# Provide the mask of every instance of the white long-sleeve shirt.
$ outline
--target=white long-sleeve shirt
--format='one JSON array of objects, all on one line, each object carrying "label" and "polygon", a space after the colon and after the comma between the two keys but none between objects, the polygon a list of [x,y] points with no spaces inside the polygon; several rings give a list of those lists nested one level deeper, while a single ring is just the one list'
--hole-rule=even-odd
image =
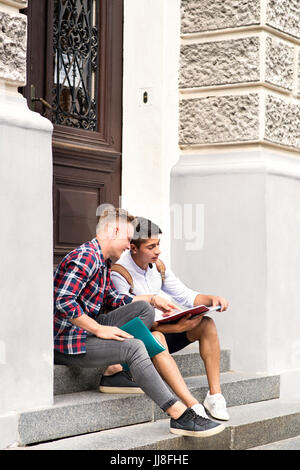
[{"label": "white long-sleeve shirt", "polygon": [[[166,267],[165,278],[163,284],[162,281],[161,276],[154,263],[151,268],[149,265],[145,271],[138,266],[137,266],[132,257],[130,251],[125,251],[117,262],[126,268],[132,277],[134,286],[133,291],[134,295],[158,295],[167,294],[176,303],[187,308],[193,307],[195,298],[198,293],[184,285],[174,274],[168,267]],[[111,278],[117,290],[120,294],[125,294],[130,295],[129,291],[130,286],[124,277],[119,273],[112,271],[111,274]],[[161,316],[162,312],[156,309],[156,319],[163,317]]]}]

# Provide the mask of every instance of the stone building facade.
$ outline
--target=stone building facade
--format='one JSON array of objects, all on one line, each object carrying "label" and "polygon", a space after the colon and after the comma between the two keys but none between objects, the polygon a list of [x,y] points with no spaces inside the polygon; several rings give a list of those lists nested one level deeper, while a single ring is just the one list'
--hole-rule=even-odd
[{"label": "stone building facade", "polygon": [[[281,2],[261,1],[245,2],[241,1],[207,2],[187,1],[182,3],[182,35],[180,80],[182,124],[180,130],[180,142],[182,146],[215,144],[226,145],[241,142],[264,142],[273,146],[297,151],[299,147],[299,116],[298,112],[299,86],[299,29],[298,25],[299,9],[297,2]],[[196,119],[201,109],[201,123]],[[204,121],[207,127],[203,130]]]},{"label": "stone building facade", "polygon": [[[300,384],[300,304],[298,294],[300,255],[298,244],[300,227],[300,8],[297,0],[124,0],[123,138],[122,203],[130,212],[150,217],[161,225],[164,233],[163,249],[174,270],[193,288],[229,297],[230,307],[226,315],[215,314],[222,347],[232,350],[233,369],[254,372],[281,373],[281,396],[296,395]],[[26,16],[19,11],[27,6],[27,0],[0,0],[0,208],[2,257],[1,261],[0,406],[0,447],[4,448],[18,442],[18,414],[20,410],[33,409],[51,404],[53,400],[52,311],[52,159],[51,148],[52,123],[29,109],[18,88],[26,82]],[[191,211],[191,224],[203,232],[200,245],[194,244],[190,232],[177,237],[176,226],[179,217],[184,221],[185,211]],[[150,94],[147,105],[141,105],[139,98],[144,89]],[[201,229],[197,224],[197,208],[200,215]]]},{"label": "stone building facade", "polygon": [[299,171],[300,130],[299,72],[300,8],[296,1],[252,0],[198,1],[181,0],[181,40],[179,86],[180,101],[179,160],[172,170],[172,202],[178,204],[204,205],[204,246],[197,252],[186,252],[183,264],[176,254],[185,247],[182,240],[174,241],[172,249],[174,266],[195,287],[198,283],[206,290],[226,293],[232,302],[227,316],[216,318],[223,343],[232,350],[234,369],[281,372],[282,396],[298,388],[293,381],[299,384],[300,354],[297,287],[299,280],[296,267],[299,261],[296,235],[300,230],[299,207],[300,198]]}]

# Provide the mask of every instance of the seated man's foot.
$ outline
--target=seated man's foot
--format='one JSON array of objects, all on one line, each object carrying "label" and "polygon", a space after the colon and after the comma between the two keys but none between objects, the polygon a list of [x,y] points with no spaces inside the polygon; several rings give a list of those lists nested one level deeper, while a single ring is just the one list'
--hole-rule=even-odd
[{"label": "seated man's foot", "polygon": [[191,408],[187,408],[187,410],[177,419],[171,418],[170,427],[170,431],[171,433],[183,436],[202,437],[208,437],[219,433],[225,429],[224,424],[218,423],[211,420],[198,415]]},{"label": "seated man's foot", "polygon": [[123,394],[134,393],[144,393],[142,389],[134,382],[132,377],[130,373],[124,370],[112,375],[102,376],[99,387],[99,391],[103,393],[115,393],[120,394],[125,393]]},{"label": "seated man's foot", "polygon": [[191,409],[195,411],[196,414],[203,417],[208,419],[208,417],[205,411],[205,409],[203,405],[199,403],[198,403],[192,406],[191,405]]},{"label": "seated man's foot", "polygon": [[217,419],[226,421],[230,418],[226,408],[226,401],[223,395],[221,393],[213,394],[212,396],[208,390],[206,397],[204,401],[204,406],[211,416]]}]

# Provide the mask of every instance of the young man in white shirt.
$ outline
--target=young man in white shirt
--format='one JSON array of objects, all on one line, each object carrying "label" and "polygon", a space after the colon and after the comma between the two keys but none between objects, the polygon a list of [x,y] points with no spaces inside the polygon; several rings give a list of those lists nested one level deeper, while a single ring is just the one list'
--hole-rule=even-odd
[{"label": "young man in white shirt", "polygon": [[[138,216],[134,221],[135,233],[131,243],[131,250],[123,253],[116,265],[121,266],[131,275],[133,286],[131,286],[118,267],[113,267],[111,275],[113,283],[120,294],[137,295],[153,294],[153,305],[155,305],[155,296],[162,291],[183,307],[188,308],[199,305],[214,306],[220,306],[222,312],[228,308],[228,301],[223,297],[201,294],[187,287],[167,268],[164,274],[163,279],[157,267],[160,253],[160,236],[162,232],[159,227],[147,219]],[[198,341],[200,355],[204,362],[209,386],[204,405],[211,415],[217,419],[228,420],[229,416],[226,407],[226,402],[221,392],[220,381],[220,346],[216,327],[213,319],[205,316],[195,318],[185,317],[175,323],[164,324],[152,326],[152,332],[162,343],[168,347],[170,354],[182,349],[189,344]],[[198,402],[190,393],[178,369],[171,364],[167,355],[165,367],[156,367],[162,376],[178,396],[190,406],[194,405]],[[161,318],[161,312],[157,311],[156,319]]]}]

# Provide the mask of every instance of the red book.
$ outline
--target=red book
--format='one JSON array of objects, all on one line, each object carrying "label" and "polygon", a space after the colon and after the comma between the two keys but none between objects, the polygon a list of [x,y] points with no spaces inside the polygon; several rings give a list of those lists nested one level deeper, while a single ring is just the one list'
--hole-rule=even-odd
[{"label": "red book", "polygon": [[161,319],[157,320],[156,320],[158,324],[162,324],[167,323],[176,322],[180,319],[190,314],[193,316],[191,317],[205,315],[207,312],[216,311],[221,309],[221,306],[219,305],[215,307],[208,307],[204,305],[200,305],[192,308],[186,309],[188,310],[179,311]]}]

